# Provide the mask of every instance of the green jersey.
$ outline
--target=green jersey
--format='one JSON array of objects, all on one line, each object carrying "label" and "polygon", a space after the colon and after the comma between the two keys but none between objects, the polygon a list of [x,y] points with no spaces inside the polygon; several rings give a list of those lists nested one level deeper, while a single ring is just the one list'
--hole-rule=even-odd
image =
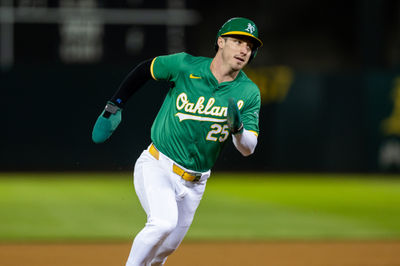
[{"label": "green jersey", "polygon": [[229,136],[229,131],[226,119],[227,113],[228,99],[233,98],[237,101],[245,129],[252,131],[257,135],[259,131],[258,124],[258,117],[260,106],[260,93],[258,88],[241,70],[234,81],[219,83],[212,73],[210,67],[212,59],[204,57],[195,57],[185,53],[180,53],[156,57],[151,64],[151,74],[155,80],[165,80],[173,82],[174,86],[170,89],[152,126],[151,133],[151,138],[157,149],[185,168],[196,171],[205,172],[212,168]]}]

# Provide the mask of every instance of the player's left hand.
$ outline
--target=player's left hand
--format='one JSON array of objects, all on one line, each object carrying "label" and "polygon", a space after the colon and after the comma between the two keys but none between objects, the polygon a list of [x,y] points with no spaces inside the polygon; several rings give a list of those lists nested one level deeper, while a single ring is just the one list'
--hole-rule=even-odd
[{"label": "player's left hand", "polygon": [[239,110],[236,101],[232,98],[230,98],[228,103],[227,118],[227,123],[231,134],[235,134],[244,132],[243,131],[243,124]]},{"label": "player's left hand", "polygon": [[121,115],[122,109],[117,106],[113,103],[109,101],[106,106],[104,110],[100,115],[97,120],[94,126],[92,133],[92,140],[96,143],[101,143],[108,139],[113,133],[118,126],[121,121]]}]

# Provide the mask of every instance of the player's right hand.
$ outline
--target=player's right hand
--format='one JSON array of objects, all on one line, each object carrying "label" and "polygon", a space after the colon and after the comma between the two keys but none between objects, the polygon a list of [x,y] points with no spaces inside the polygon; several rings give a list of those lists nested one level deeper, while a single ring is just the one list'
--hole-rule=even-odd
[{"label": "player's right hand", "polygon": [[104,110],[100,115],[97,120],[94,126],[92,133],[92,138],[93,142],[97,143],[101,143],[108,139],[113,133],[118,126],[121,121],[121,115],[122,109],[117,106],[113,103],[109,101],[106,106]]}]

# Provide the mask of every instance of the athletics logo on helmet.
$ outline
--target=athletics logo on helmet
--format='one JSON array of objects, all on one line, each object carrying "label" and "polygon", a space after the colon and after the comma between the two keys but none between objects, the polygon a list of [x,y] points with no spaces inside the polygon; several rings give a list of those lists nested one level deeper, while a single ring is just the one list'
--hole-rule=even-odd
[{"label": "athletics logo on helmet", "polygon": [[248,23],[247,28],[244,30],[250,32],[252,34],[255,30],[255,25],[253,25],[250,23]]},{"label": "athletics logo on helmet", "polygon": [[250,60],[254,58],[257,52],[258,48],[263,45],[262,41],[258,37],[258,29],[254,22],[246,18],[239,17],[235,17],[230,19],[222,25],[218,32],[215,42],[215,50],[218,51],[218,46],[217,41],[219,37],[226,36],[246,36],[250,37],[253,42],[254,46]]}]

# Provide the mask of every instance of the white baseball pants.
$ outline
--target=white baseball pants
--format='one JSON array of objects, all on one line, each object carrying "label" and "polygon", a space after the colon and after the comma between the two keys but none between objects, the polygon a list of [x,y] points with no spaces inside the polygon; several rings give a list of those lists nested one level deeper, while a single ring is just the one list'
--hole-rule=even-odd
[{"label": "white baseball pants", "polygon": [[136,192],[141,204],[147,215],[147,222],[144,228],[139,232],[135,238],[127,261],[126,266],[136,266],[163,265],[168,257],[180,244],[188,230],[192,222],[194,215],[203,195],[206,185],[207,180],[210,175],[210,171],[203,173],[200,181],[196,182],[186,181],[172,171],[173,161],[161,153],[158,160],[150,154],[147,148],[141,155],[136,162],[134,170],[134,184]]}]

